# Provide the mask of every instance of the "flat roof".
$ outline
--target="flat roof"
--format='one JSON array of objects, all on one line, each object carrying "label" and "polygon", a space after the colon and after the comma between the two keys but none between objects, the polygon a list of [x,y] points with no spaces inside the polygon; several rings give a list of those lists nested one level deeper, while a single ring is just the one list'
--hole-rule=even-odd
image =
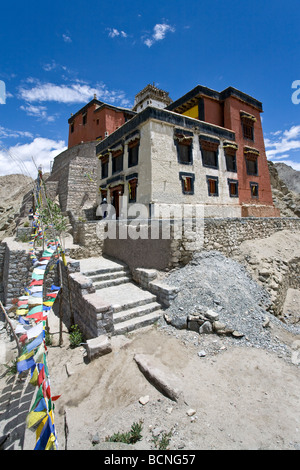
[{"label": "flat roof", "polygon": [[99,100],[94,98],[88,103],[80,109],[68,119],[68,123],[72,122],[75,117],[86,112],[87,109],[94,104],[96,104],[99,106],[93,111],[96,112],[104,107],[107,107],[115,109],[117,111],[127,113],[133,115],[137,114],[136,113],[130,109],[119,107],[100,101]]},{"label": "flat roof", "polygon": [[97,155],[105,151],[116,143],[120,141],[135,130],[142,124],[150,119],[161,121],[172,125],[182,127],[194,131],[196,130],[202,133],[230,140],[235,142],[235,133],[231,130],[186,116],[164,109],[147,106],[144,110],[138,113],[130,120],[125,123],[106,138],[101,141],[96,147],[96,153]]},{"label": "flat roof", "polygon": [[229,87],[221,92],[219,92],[201,85],[197,85],[197,86],[181,97],[166,107],[166,109],[173,111],[183,112],[187,106],[197,104],[197,99],[202,96],[206,96],[219,101],[225,101],[228,97],[233,96],[250,105],[256,108],[261,112],[263,111],[262,103],[251,96],[233,87]]}]

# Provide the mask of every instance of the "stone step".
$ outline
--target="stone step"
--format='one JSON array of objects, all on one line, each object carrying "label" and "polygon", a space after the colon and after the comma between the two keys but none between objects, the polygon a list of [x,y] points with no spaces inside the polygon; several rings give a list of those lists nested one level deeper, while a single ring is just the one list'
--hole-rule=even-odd
[{"label": "stone step", "polygon": [[118,335],[125,334],[131,331],[147,326],[152,324],[160,318],[162,314],[162,310],[157,310],[155,311],[150,313],[142,316],[143,317],[136,317],[120,323],[115,324],[115,333],[113,334]]},{"label": "stone step", "polygon": [[146,304],[137,306],[129,309],[124,310],[120,310],[119,312],[114,313],[113,317],[114,323],[115,324],[129,320],[136,317],[140,317],[157,310],[160,310],[161,308],[160,304],[156,302],[151,302]]},{"label": "stone step", "polygon": [[110,279],[99,281],[93,282],[93,285],[96,290],[107,288],[120,285],[120,284],[124,284],[130,282],[130,279],[126,276],[122,276],[124,277],[119,277],[115,279]]},{"label": "stone step", "polygon": [[126,277],[130,278],[130,271],[125,269],[123,269],[118,271],[112,272],[99,272],[99,273],[88,276],[92,281],[93,282],[108,280],[112,279],[116,279],[120,277]]},{"label": "stone step", "polygon": [[114,314],[122,310],[126,310],[153,302],[156,302],[156,296],[148,291],[142,289],[131,282],[127,282],[118,286],[111,286],[98,291],[106,302],[111,304]]},{"label": "stone step", "polygon": [[98,269],[97,269],[82,271],[82,274],[88,277],[90,277],[103,274],[116,273],[124,271],[128,272],[129,271],[128,268],[117,265],[118,266],[108,267],[102,267]]}]

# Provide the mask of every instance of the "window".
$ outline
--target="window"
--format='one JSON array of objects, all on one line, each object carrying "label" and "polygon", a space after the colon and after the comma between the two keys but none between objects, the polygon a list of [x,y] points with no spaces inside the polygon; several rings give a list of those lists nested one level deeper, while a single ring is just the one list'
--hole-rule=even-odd
[{"label": "window", "polygon": [[97,119],[96,122],[97,125],[99,125],[99,119]]},{"label": "window", "polygon": [[194,183],[195,175],[192,173],[179,172],[179,179],[181,180],[182,188],[182,193],[188,195],[193,195],[194,193]]},{"label": "window", "polygon": [[224,142],[223,146],[225,155],[226,167],[227,171],[233,172],[237,172],[236,153],[238,146],[233,142]]},{"label": "window", "polygon": [[246,139],[254,141],[254,124],[256,120],[255,116],[243,111],[240,112],[242,126],[243,134],[244,139]]},{"label": "window", "polygon": [[101,159],[101,175],[102,179],[107,178],[108,176],[108,172],[109,158],[107,157],[103,157],[105,158]]},{"label": "window", "polygon": [[253,175],[257,176],[258,174],[258,164],[259,150],[256,149],[252,147],[245,147],[244,149],[244,153],[246,166],[247,174],[249,175]]},{"label": "window", "polygon": [[237,172],[236,159],[236,154],[232,155],[228,154],[225,150],[225,153],[226,165],[227,171],[233,172]]},{"label": "window", "polygon": [[75,132],[74,131],[74,123],[71,123],[70,130],[71,128],[71,133]]},{"label": "window", "polygon": [[132,167],[138,164],[139,145],[139,140],[128,144],[128,167]]},{"label": "window", "polygon": [[251,197],[254,198],[258,198],[259,195],[258,190],[258,183],[252,182],[250,182]]},{"label": "window", "polygon": [[137,190],[138,180],[137,178],[133,178],[128,181],[129,199],[129,203],[134,203],[136,202],[137,194]]},{"label": "window", "polygon": [[229,196],[232,197],[238,197],[238,181],[236,180],[228,179],[229,192]]},{"label": "window", "polygon": [[178,163],[191,165],[193,162],[192,145],[193,139],[193,135],[191,132],[180,130],[176,130],[175,133],[174,139],[177,150],[177,155]]},{"label": "window", "polygon": [[246,159],[246,164],[247,174],[250,175],[258,175],[258,171],[257,160],[251,160],[247,158]]},{"label": "window", "polygon": [[218,177],[208,176],[207,176],[208,194],[210,196],[217,196],[219,195],[218,190]]},{"label": "window", "polygon": [[218,151],[219,141],[217,141],[213,139],[200,139],[200,146],[202,157],[202,162],[203,166],[211,168],[218,168]]},{"label": "window", "polygon": [[113,174],[119,172],[123,170],[123,150],[120,150],[116,152],[113,152],[112,157],[112,172]]},{"label": "window", "polygon": [[242,123],[243,129],[243,136],[245,139],[254,140],[254,134],[253,125],[250,125],[244,122]]},{"label": "window", "polygon": [[87,113],[83,114],[82,119],[82,123],[84,126],[87,122],[87,114],[85,114]]}]

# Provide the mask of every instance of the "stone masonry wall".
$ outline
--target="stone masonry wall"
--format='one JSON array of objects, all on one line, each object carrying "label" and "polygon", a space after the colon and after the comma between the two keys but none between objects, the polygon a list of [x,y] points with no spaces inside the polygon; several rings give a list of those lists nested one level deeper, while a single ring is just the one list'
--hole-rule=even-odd
[{"label": "stone masonry wall", "polygon": [[31,279],[32,265],[29,253],[24,249],[22,245],[10,239],[6,239],[1,245],[2,259],[2,298],[4,305],[9,305],[12,299],[21,295],[23,289],[28,286]]},{"label": "stone masonry wall", "polygon": [[74,319],[74,323],[78,325],[85,339],[90,339],[105,334],[112,333],[114,328],[113,323],[113,316],[111,306],[103,301],[96,293],[91,280],[83,275],[79,271],[79,262],[73,261],[69,259],[67,271],[62,265],[62,290],[57,299],[53,307],[54,312],[59,315],[60,296],[62,295],[62,306],[63,318],[66,325],[70,327],[72,314]]},{"label": "stone masonry wall", "polygon": [[88,142],[77,145],[63,152],[55,158],[51,174],[46,181],[46,187],[53,192],[55,181],[57,184],[56,193],[59,197],[60,206],[63,212],[71,210],[79,211],[85,204],[90,206],[94,205],[96,201],[97,181],[96,170],[97,172],[97,160],[95,150],[96,143],[92,142]]}]

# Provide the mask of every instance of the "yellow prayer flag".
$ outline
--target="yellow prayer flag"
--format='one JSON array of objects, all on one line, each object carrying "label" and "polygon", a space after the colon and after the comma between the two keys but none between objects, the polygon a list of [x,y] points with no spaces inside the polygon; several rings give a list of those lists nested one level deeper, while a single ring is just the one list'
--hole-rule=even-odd
[{"label": "yellow prayer flag", "polygon": [[28,428],[30,428],[35,425],[37,424],[46,417],[47,417],[47,411],[45,410],[46,411],[35,412],[37,411],[32,411],[27,415],[26,422]]}]

